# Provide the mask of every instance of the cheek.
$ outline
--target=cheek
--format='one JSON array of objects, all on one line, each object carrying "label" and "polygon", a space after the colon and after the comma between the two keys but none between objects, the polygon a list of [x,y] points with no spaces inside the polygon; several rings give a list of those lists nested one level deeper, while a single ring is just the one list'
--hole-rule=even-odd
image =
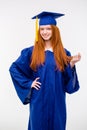
[{"label": "cheek", "polygon": [[43,33],[41,30],[40,33],[41,37]]},{"label": "cheek", "polygon": [[52,36],[52,30],[50,33],[50,36]]}]

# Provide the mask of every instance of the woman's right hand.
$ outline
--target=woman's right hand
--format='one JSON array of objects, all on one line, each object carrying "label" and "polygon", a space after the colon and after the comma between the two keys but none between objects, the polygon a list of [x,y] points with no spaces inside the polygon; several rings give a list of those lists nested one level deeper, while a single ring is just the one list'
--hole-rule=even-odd
[{"label": "woman's right hand", "polygon": [[78,55],[72,56],[72,58],[70,62],[71,68],[74,67],[75,63],[76,63],[81,60],[81,54],[80,53],[76,54]]},{"label": "woman's right hand", "polygon": [[41,84],[38,80],[41,78],[37,77],[32,83],[31,88],[36,88],[34,89],[39,90],[41,85]]}]

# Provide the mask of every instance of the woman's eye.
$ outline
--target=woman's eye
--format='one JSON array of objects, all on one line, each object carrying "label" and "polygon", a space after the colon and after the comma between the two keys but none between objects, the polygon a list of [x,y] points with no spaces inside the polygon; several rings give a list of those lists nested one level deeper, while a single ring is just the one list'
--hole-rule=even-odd
[{"label": "woman's eye", "polygon": [[43,31],[45,29],[41,28],[40,31]]},{"label": "woman's eye", "polygon": [[48,30],[51,30],[49,27]]},{"label": "woman's eye", "polygon": [[47,30],[51,30],[51,28],[47,28]]}]

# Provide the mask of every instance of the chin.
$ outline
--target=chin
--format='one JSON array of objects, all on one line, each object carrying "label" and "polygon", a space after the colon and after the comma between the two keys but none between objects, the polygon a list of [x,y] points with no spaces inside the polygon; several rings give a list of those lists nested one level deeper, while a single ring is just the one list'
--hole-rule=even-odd
[{"label": "chin", "polygon": [[51,39],[51,38],[42,38],[46,41],[52,40]]}]

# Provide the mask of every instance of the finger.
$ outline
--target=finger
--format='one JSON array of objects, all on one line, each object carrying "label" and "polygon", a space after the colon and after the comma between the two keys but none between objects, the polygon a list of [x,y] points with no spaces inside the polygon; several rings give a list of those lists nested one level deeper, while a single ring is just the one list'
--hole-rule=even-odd
[{"label": "finger", "polygon": [[32,87],[35,88],[37,90],[39,90],[39,88],[35,86]]},{"label": "finger", "polygon": [[40,89],[40,86],[37,82],[32,85],[33,88],[37,88]]},{"label": "finger", "polygon": [[39,89],[40,87],[40,85],[36,84],[35,87],[36,85]]},{"label": "finger", "polygon": [[35,88],[40,89],[40,86],[36,85],[33,85],[32,88]]},{"label": "finger", "polygon": [[38,77],[34,80],[36,81],[40,79],[40,77]]},{"label": "finger", "polygon": [[41,88],[41,87],[37,84],[32,87],[39,89]]},{"label": "finger", "polygon": [[41,83],[40,82],[36,82],[36,84],[41,85]]},{"label": "finger", "polygon": [[37,83],[36,83],[33,85],[37,87],[40,88],[40,85]]}]

